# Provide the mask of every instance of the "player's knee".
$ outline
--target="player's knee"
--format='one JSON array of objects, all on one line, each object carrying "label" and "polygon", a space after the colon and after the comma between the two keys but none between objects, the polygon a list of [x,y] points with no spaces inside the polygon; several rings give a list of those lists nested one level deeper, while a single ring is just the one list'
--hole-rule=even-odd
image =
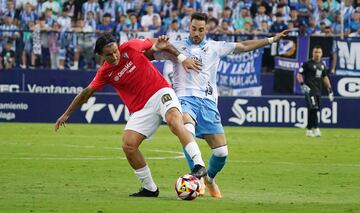
[{"label": "player's knee", "polygon": [[212,152],[214,156],[219,157],[224,157],[228,156],[228,150],[227,145],[223,145],[225,146],[218,147],[214,149],[212,149]]},{"label": "player's knee", "polygon": [[188,131],[193,135],[195,135],[195,126],[191,123],[188,123],[184,124],[186,130]]},{"label": "player's knee", "polygon": [[131,153],[135,152],[138,148],[134,143],[131,143],[131,140],[127,137],[123,137],[123,141],[122,148],[125,153]]},{"label": "player's knee", "polygon": [[175,133],[179,132],[182,127],[183,129],[183,123],[181,114],[177,109],[173,109],[167,113],[166,120],[167,124],[171,130],[171,131]]}]

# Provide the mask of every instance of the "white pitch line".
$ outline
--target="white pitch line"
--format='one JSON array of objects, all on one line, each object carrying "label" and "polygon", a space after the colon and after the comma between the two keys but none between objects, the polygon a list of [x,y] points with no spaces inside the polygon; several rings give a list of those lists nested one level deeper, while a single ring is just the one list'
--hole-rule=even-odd
[{"label": "white pitch line", "polygon": [[347,167],[360,167],[360,164],[354,163],[347,164],[345,163],[332,163],[328,164],[312,163],[306,163],[288,162],[284,162],[278,161],[280,162],[264,161],[249,161],[233,160],[229,160],[229,163],[235,163],[254,164],[265,164],[263,165],[269,164],[284,165],[301,166],[305,165],[320,166],[328,166]]},{"label": "white pitch line", "polygon": [[[68,161],[77,160],[95,161],[114,160],[126,160],[126,158],[124,157],[105,157],[100,156],[96,157],[14,157],[4,158],[0,158],[2,160],[70,160]],[[183,156],[170,156],[168,157],[145,157],[146,160],[162,160],[177,159],[186,158]]]}]

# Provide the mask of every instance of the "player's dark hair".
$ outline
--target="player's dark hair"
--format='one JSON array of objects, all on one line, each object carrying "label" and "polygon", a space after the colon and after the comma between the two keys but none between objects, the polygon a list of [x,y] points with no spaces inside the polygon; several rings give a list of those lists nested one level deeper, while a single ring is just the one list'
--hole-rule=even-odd
[{"label": "player's dark hair", "polygon": [[322,51],[322,47],[320,45],[316,45],[312,48],[315,49],[321,49]]},{"label": "player's dark hair", "polygon": [[208,23],[208,17],[206,13],[205,13],[196,12],[192,14],[191,17],[191,22],[194,18],[196,20],[205,21],[205,23]]},{"label": "player's dark hair", "polygon": [[94,53],[96,54],[100,54],[102,53],[102,49],[107,45],[113,42],[116,42],[115,38],[109,33],[105,33],[101,35],[96,41],[95,47],[94,49]]}]

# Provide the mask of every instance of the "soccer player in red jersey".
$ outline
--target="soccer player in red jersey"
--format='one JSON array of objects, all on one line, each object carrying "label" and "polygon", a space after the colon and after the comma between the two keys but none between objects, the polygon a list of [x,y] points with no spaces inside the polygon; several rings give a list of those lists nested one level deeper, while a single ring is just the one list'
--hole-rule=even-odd
[{"label": "soccer player in red jersey", "polygon": [[103,64],[98,70],[95,77],[89,85],[77,95],[62,116],[56,121],[55,128],[56,132],[66,122],[72,112],[86,102],[92,96],[94,92],[101,89],[104,85],[109,84],[113,86],[115,90],[129,110],[131,115],[124,129],[122,149],[125,153],[129,163],[134,170],[136,175],[140,180],[142,184],[140,191],[130,195],[136,197],[157,197],[159,194],[159,190],[152,178],[151,173],[139,148],[143,140],[153,135],[160,125],[162,120],[165,120],[170,129],[179,139],[182,145],[195,162],[196,165],[191,173],[195,176],[201,177],[206,175],[206,169],[198,146],[191,134],[185,129],[182,118],[181,110],[181,106],[178,99],[170,85],[156,69],[143,53],[151,48],[154,51],[164,50],[177,56],[184,66],[191,69],[200,69],[200,65],[194,60],[183,55],[168,42],[168,37],[162,36],[157,39],[149,39],[143,40],[135,39],[124,43],[118,46],[113,37],[109,34],[105,34],[97,39],[95,46],[95,53],[103,57],[105,60]]}]

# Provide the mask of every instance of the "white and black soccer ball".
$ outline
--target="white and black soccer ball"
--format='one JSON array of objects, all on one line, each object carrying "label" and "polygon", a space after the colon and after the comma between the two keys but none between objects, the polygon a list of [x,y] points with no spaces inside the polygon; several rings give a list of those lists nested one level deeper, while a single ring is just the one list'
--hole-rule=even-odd
[{"label": "white and black soccer ball", "polygon": [[201,188],[200,182],[198,178],[194,176],[189,174],[186,174],[178,178],[175,184],[175,190],[179,198],[183,199],[184,200],[192,200],[196,198],[199,194],[200,186]]}]

